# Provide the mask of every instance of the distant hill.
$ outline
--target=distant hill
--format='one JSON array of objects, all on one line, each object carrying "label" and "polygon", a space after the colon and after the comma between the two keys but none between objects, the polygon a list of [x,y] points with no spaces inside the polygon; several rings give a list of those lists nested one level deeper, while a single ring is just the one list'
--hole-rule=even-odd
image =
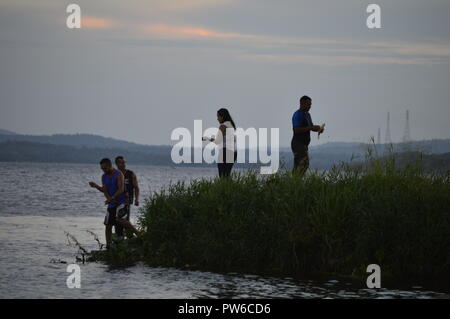
[{"label": "distant hill", "polygon": [[[450,153],[443,153],[445,154],[440,154],[424,155],[423,158],[424,168],[426,169],[430,169],[442,171],[450,171]],[[406,152],[405,157],[406,157],[410,160],[415,157],[410,157]],[[418,157],[420,156],[419,154]]]},{"label": "distant hill", "polygon": [[[213,164],[201,163],[191,163],[173,164],[171,157],[172,146],[142,146],[139,148],[97,148],[81,146],[60,145],[22,141],[13,141],[9,140],[0,142],[0,162],[38,162],[61,163],[98,163],[101,158],[107,157],[113,160],[116,156],[120,155],[125,157],[129,163],[146,165],[179,166],[210,166]],[[254,164],[238,164],[237,167],[246,167],[255,166]],[[192,148],[191,153],[191,157],[193,160],[194,151]]]},{"label": "distant hill", "polygon": [[16,133],[11,131],[0,129],[0,135],[16,135]]},{"label": "distant hill", "polygon": [[357,155],[365,154],[368,147],[374,148],[380,153],[388,151],[401,152],[412,150],[419,151],[425,153],[432,154],[446,153],[450,152],[450,139],[433,139],[431,140],[413,141],[405,143],[385,144],[355,143],[357,142],[331,142],[311,147],[310,150],[320,152],[347,153],[353,153]]},{"label": "distant hill", "polygon": [[[45,135],[23,135],[10,132],[10,134],[1,134],[2,130],[0,134],[0,161],[57,162],[88,163],[97,163],[100,158],[105,157],[113,158],[118,155],[126,156],[128,161],[138,164],[161,165],[174,165],[171,159],[171,146],[156,146],[144,145],[97,135],[87,134],[79,134],[69,135],[65,134]],[[419,152],[429,155],[450,153],[450,139],[436,140],[418,141],[388,145],[384,144],[369,144],[350,142],[332,142],[310,147],[311,169],[328,169],[333,165],[343,162],[362,162],[370,151],[373,156],[381,157],[390,152],[400,153]],[[280,153],[281,165],[286,168],[292,167],[293,157],[290,148],[281,148]],[[429,160],[445,162],[448,158],[444,156],[440,158],[436,157]],[[247,165],[237,165],[242,167]]]},{"label": "distant hill", "polygon": [[0,161],[7,162],[24,162],[79,163],[98,163],[101,158],[108,157],[112,160],[119,155],[125,156],[128,161],[136,164],[159,165],[171,165],[170,150],[172,149],[168,146],[149,146],[145,152],[143,151],[120,148],[98,148],[49,144],[24,141],[5,141],[0,143]]},{"label": "distant hill", "polygon": [[5,134],[0,132],[0,142],[7,141],[24,141],[38,143],[72,146],[78,147],[101,148],[113,148],[136,149],[142,149],[145,145],[125,141],[112,138],[109,138],[97,135],[87,134],[75,134],[71,135],[67,134],[41,135],[37,135]]},{"label": "distant hill", "polygon": [[[0,142],[7,141],[25,141],[39,143],[80,147],[97,148],[116,148],[144,150],[153,146],[140,144],[122,140],[91,134],[64,134],[42,135],[27,135],[19,134],[9,131],[0,129]],[[392,146],[394,152],[401,152],[409,149],[431,154],[432,153],[445,153],[450,152],[450,139],[432,139],[434,140],[414,141],[407,143],[398,143],[390,145],[384,144],[376,144],[375,147],[380,152],[385,152]],[[368,147],[373,147],[373,144],[353,142],[329,142],[324,144],[312,146],[310,148],[310,152],[319,154],[324,153],[330,153],[357,157],[365,154]],[[291,153],[290,148],[281,148],[280,153]]]},{"label": "distant hill", "polygon": [[[420,167],[426,171],[434,171],[445,172],[450,171],[450,153],[434,154],[425,154],[418,152],[412,151],[410,152],[396,153],[394,163],[397,168],[403,168],[408,165],[412,165],[421,164]],[[366,166],[366,163],[362,162],[355,162],[351,165],[355,166]],[[384,156],[377,159],[384,161],[389,161],[392,159],[388,156]]]}]

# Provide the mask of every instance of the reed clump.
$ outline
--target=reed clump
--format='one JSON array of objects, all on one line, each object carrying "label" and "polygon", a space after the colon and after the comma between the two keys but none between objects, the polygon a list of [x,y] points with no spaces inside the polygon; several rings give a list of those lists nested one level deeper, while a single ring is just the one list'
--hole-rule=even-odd
[{"label": "reed clump", "polygon": [[154,266],[188,267],[223,272],[235,271],[259,274],[285,275],[302,277],[312,274],[333,274],[358,277],[367,276],[366,267],[370,264],[380,264],[383,279],[411,283],[450,283],[450,173],[435,174],[422,170],[420,163],[398,168],[393,158],[371,159],[363,166],[343,164],[325,172],[311,172],[303,175],[285,171],[265,177],[249,172],[226,179],[201,180],[174,184],[148,198],[140,212],[139,223],[145,233],[132,253],[120,251],[124,258],[118,258],[113,251],[108,253],[109,260],[123,263],[140,260]]}]

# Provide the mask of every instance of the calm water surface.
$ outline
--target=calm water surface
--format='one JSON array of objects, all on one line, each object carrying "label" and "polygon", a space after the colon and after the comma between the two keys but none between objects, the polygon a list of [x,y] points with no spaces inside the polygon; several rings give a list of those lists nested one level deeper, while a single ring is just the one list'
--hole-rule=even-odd
[{"label": "calm water surface", "polygon": [[[233,273],[225,274],[164,268],[154,268],[139,264],[132,267],[116,269],[100,263],[79,264],[81,269],[81,289],[68,289],[66,285],[67,273],[67,263],[74,263],[77,249],[67,241],[66,231],[75,236],[85,249],[97,249],[98,245],[89,231],[97,234],[104,243],[104,227],[102,223],[105,209],[101,194],[87,185],[90,180],[100,183],[101,172],[97,165],[75,164],[0,163],[0,191],[2,195],[0,201],[0,298],[229,298],[449,298],[448,294],[431,291],[417,286],[399,290],[387,289],[364,289],[364,283],[345,282],[329,278],[325,280],[295,280],[291,278],[275,278]],[[217,173],[215,168],[179,168],[148,166],[129,166],[138,176],[143,199],[151,193],[179,180],[189,181],[194,179],[214,177]],[[134,221],[138,213],[135,207],[131,214]]]}]

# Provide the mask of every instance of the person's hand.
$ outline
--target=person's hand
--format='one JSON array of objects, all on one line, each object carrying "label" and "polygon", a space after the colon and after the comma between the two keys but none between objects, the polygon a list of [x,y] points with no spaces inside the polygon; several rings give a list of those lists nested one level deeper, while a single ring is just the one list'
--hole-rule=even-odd
[{"label": "person's hand", "polygon": [[99,186],[97,184],[93,182],[89,182],[90,187],[95,188]]},{"label": "person's hand", "polygon": [[112,204],[116,202],[117,201],[113,198],[110,198],[105,200],[105,204]]},{"label": "person's hand", "polygon": [[136,199],[134,203],[135,206],[139,206],[139,201]]},{"label": "person's hand", "polygon": [[320,132],[321,128],[319,125],[315,125],[312,127],[312,131],[316,132]]},{"label": "person's hand", "polygon": [[325,124],[324,122],[322,125],[320,125],[319,135],[323,133],[324,132]]}]

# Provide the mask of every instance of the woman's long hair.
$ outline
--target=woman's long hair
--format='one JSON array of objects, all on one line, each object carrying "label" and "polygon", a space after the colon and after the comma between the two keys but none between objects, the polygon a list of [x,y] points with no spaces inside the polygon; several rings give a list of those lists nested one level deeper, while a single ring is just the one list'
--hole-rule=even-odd
[{"label": "woman's long hair", "polygon": [[222,117],[224,122],[226,121],[230,121],[234,129],[236,129],[236,126],[229,112],[226,108],[222,108],[217,111],[217,114]]}]

